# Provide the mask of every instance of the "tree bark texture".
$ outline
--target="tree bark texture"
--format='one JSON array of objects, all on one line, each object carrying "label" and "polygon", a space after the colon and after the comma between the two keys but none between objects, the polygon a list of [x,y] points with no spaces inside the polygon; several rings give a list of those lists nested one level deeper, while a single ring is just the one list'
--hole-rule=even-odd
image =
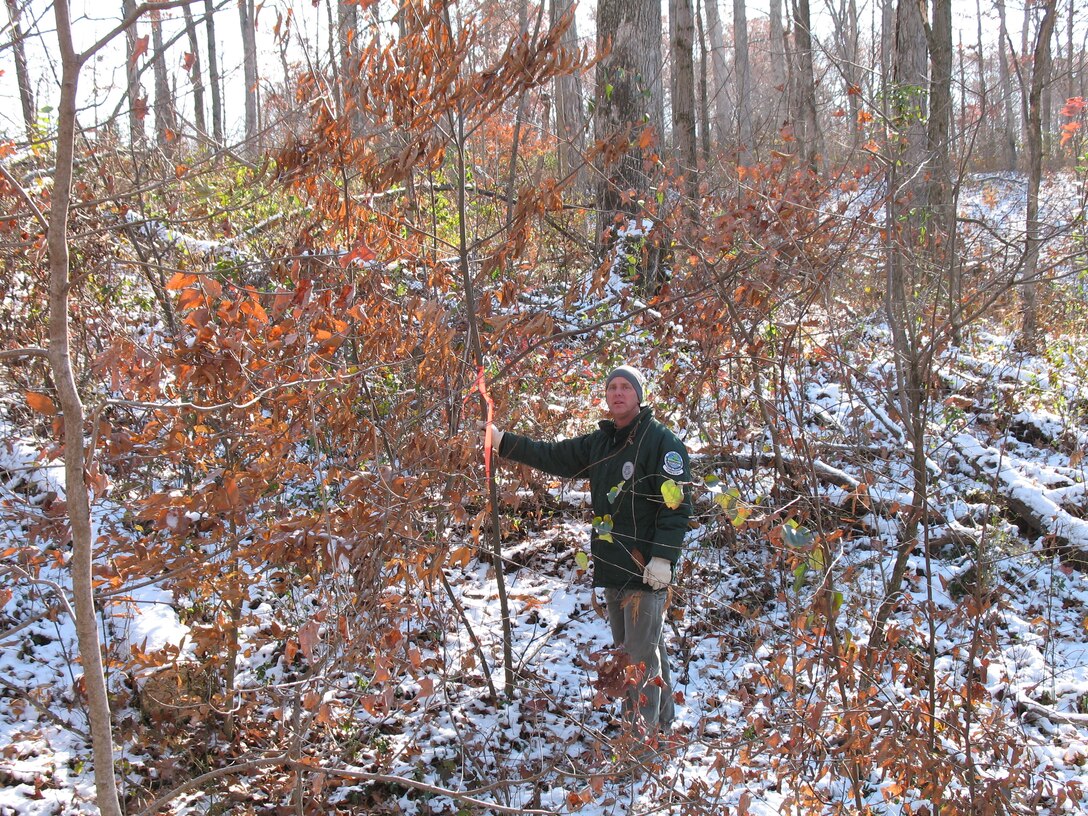
[{"label": "tree bark texture", "polygon": [[1033,52],[1031,82],[1028,100],[1028,191],[1026,217],[1025,256],[1023,272],[1022,343],[1024,348],[1033,350],[1038,347],[1040,339],[1037,304],[1037,278],[1041,239],[1042,225],[1039,221],[1039,192],[1043,164],[1042,98],[1047,80],[1050,74],[1051,44],[1056,19],[1056,0],[1043,0],[1044,15],[1038,29]]},{"label": "tree bark texture", "polygon": [[737,110],[738,163],[743,166],[751,164],[753,156],[753,130],[748,29],[745,0],[733,0],[733,31]]},{"label": "tree bark texture", "polygon": [[929,156],[929,187],[927,195],[934,229],[929,230],[932,250],[936,251],[943,265],[952,261],[945,251],[953,237],[954,229],[952,205],[952,178],[950,154],[950,129],[952,117],[952,25],[951,0],[933,0],[929,42],[930,61],[929,110],[927,137]]},{"label": "tree bark texture", "polygon": [[223,115],[221,82],[218,65],[217,45],[214,24],[214,0],[205,0],[205,16],[207,40],[209,82],[211,101],[212,136],[216,143],[222,145],[224,138]]},{"label": "tree bark texture", "polygon": [[242,39],[243,55],[243,72],[245,84],[245,137],[246,143],[243,153],[253,155],[259,150],[257,140],[259,128],[258,107],[258,83],[255,32],[255,11],[254,0],[238,0],[239,18]]},{"label": "tree bark texture", "polygon": [[76,632],[84,678],[93,755],[97,807],[104,816],[120,816],[121,812],[114,773],[112,727],[96,615],[92,573],[93,541],[89,499],[85,477],[84,409],[77,389],[71,356],[68,302],[70,278],[68,231],[74,161],[77,88],[82,61],[74,48],[68,0],[55,0],[54,7],[62,72],[58,118],[54,182],[47,237],[48,259],[49,337],[48,356],[63,417],[65,502],[72,540],[70,567],[76,620]]},{"label": "tree bark texture", "polygon": [[782,0],[770,0],[769,7],[769,33],[770,41],[768,49],[768,55],[770,62],[772,83],[774,92],[780,99],[784,96],[785,84],[787,80],[786,63],[785,33],[783,23]]},{"label": "tree bark texture", "polygon": [[882,644],[886,624],[897,602],[911,553],[917,544],[917,532],[927,504],[929,480],[925,452],[929,377],[923,339],[919,337],[915,299],[925,271],[916,252],[926,189],[924,174],[928,153],[926,121],[927,63],[925,4],[915,0],[899,0],[896,10],[892,68],[886,103],[893,129],[889,136],[890,160],[886,167],[888,196],[885,206],[885,267],[886,281],[885,306],[891,331],[896,380],[891,400],[906,429],[906,440],[910,447],[911,503],[899,530],[896,557],[883,599],[875,615],[870,641],[874,647]]},{"label": "tree bark texture", "polygon": [[[559,175],[562,179],[574,173],[572,181],[575,189],[581,190],[585,186],[584,157],[585,151],[586,117],[583,102],[583,90],[581,77],[577,74],[565,74],[554,79],[554,91],[555,131],[558,142]],[[578,29],[574,14],[576,7],[575,0],[551,0],[551,26],[558,25],[561,20],[569,15],[570,20],[560,39],[563,48],[572,52],[578,49]]]},{"label": "tree bark texture", "polygon": [[176,150],[177,126],[167,70],[167,60],[163,41],[161,17],[159,11],[152,11],[151,21],[154,55],[153,73],[154,77],[155,97],[154,109],[155,115],[155,131],[157,145],[169,156]]},{"label": "tree bark texture", "polygon": [[816,108],[814,66],[813,62],[810,7],[809,0],[793,0],[793,16],[796,92],[790,96],[796,108],[791,114],[803,162],[813,172],[818,172],[822,148]]},{"label": "tree bark texture", "polygon": [[647,160],[652,147],[659,146],[663,132],[662,65],[660,53],[662,17],[658,0],[601,0],[597,6],[598,53],[603,55],[597,64],[596,83],[595,129],[598,140],[617,140],[618,155],[603,168],[599,197],[601,235],[613,225],[617,214],[635,215],[641,208],[637,203],[649,193],[651,181]]},{"label": "tree bark texture", "polygon": [[1005,0],[994,0],[999,16],[999,32],[1000,42],[998,50],[999,68],[999,76],[1004,107],[1003,136],[1003,169],[1015,169],[1018,160],[1017,153],[1017,117],[1015,113],[1013,88],[1009,63],[1009,48],[1011,41],[1008,35]]},{"label": "tree bark texture", "polygon": [[19,0],[6,0],[11,30],[11,38],[17,83],[26,136],[30,143],[36,140],[36,124],[37,116],[32,84],[30,78],[25,50],[24,35],[21,29],[21,12]]},{"label": "tree bark texture", "polygon": [[[143,145],[146,137],[143,120],[146,110],[146,100],[142,95],[142,89],[139,82],[139,75],[136,62],[136,52],[138,40],[136,26],[131,26],[125,31],[126,43],[126,86],[129,105],[129,135],[130,145],[135,148]],[[122,14],[127,18],[136,8],[135,0],[122,0]]]},{"label": "tree bark texture", "polygon": [[730,78],[723,29],[718,0],[706,0],[707,35],[709,42],[711,69],[710,91],[708,95],[713,118],[712,135],[715,146],[721,147],[730,143],[733,137],[732,122],[732,104],[729,92]]},{"label": "tree bark texture", "polygon": [[690,210],[697,198],[698,190],[698,162],[695,105],[695,85],[693,48],[694,24],[691,0],[670,0],[670,20],[673,72],[673,130],[681,171],[684,175],[686,203]]},{"label": "tree bark texture", "polygon": [[857,126],[860,103],[860,72],[858,38],[858,14],[856,0],[840,0],[838,6],[830,5],[834,27],[834,39],[840,67],[841,79],[843,83],[847,102],[847,112],[850,135],[851,147],[856,147],[860,132]]},{"label": "tree bark texture", "polygon": [[207,133],[205,110],[204,87],[199,45],[194,17],[190,5],[184,5],[183,10],[186,32],[190,50],[191,58],[189,73],[193,88],[194,110],[194,123],[203,135]]}]

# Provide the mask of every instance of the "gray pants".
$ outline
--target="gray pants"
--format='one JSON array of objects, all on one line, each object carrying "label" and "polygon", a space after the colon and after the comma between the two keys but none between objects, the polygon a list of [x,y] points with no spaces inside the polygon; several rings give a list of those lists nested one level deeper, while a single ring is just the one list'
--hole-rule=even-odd
[{"label": "gray pants", "polygon": [[[645,726],[649,731],[668,730],[675,714],[671,685],[671,677],[663,633],[663,620],[668,591],[662,590],[654,592],[605,588],[605,599],[609,622],[615,646],[624,650],[633,664],[645,663],[645,675],[642,682],[628,692],[628,699],[624,701],[624,710],[629,715],[637,709]],[[662,684],[650,682],[660,677]]]}]

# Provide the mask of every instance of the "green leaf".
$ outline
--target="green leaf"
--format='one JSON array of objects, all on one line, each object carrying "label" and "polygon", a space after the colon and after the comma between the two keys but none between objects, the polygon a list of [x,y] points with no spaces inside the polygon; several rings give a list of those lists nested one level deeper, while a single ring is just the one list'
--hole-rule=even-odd
[{"label": "green leaf", "polygon": [[713,490],[717,488],[721,484],[721,480],[715,474],[709,474],[704,477],[704,483],[707,488]]},{"label": "green leaf", "polygon": [[782,536],[785,543],[789,546],[796,549],[804,549],[814,540],[815,536],[811,531],[800,525],[795,520],[791,519],[782,525]]},{"label": "green leaf", "polygon": [[575,555],[575,561],[578,567],[583,570],[587,569],[589,565],[589,559],[587,555],[584,551],[578,551]]},{"label": "green leaf", "polygon": [[594,532],[600,540],[610,543],[614,541],[611,534],[613,527],[613,519],[609,513],[602,517],[594,517],[592,524]]},{"label": "green leaf", "polygon": [[804,584],[805,578],[808,571],[808,566],[805,562],[794,569],[793,574],[795,579],[793,585],[793,590],[795,593],[800,591]]},{"label": "green leaf", "polygon": [[612,488],[610,490],[607,495],[610,503],[614,503],[622,489],[625,484],[625,480],[619,483]]},{"label": "green leaf", "polygon": [[831,604],[832,612],[834,614],[838,612],[842,605],[844,600],[843,592],[835,590],[833,593]]},{"label": "green leaf", "polygon": [[669,479],[662,484],[661,489],[662,496],[667,507],[671,509],[676,509],[683,503],[684,497],[684,493],[682,488],[675,480]]}]

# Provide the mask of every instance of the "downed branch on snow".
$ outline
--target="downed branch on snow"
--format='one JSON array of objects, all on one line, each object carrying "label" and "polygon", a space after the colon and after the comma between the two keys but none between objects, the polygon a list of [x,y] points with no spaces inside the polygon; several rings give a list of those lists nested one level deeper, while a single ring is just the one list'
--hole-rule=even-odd
[{"label": "downed branch on snow", "polygon": [[222,777],[241,774],[267,767],[279,767],[309,773],[353,779],[358,781],[399,786],[431,795],[444,796],[463,803],[499,813],[524,814],[531,816],[554,816],[554,811],[537,810],[520,807],[506,806],[476,798],[479,794],[487,792],[489,788],[463,792],[432,785],[402,776],[371,773],[342,768],[328,768],[280,755],[262,758],[213,770],[191,779],[155,800],[140,812],[137,816],[149,816],[179,796],[198,789],[206,783]]},{"label": "downed branch on snow", "polygon": [[990,481],[1009,509],[1031,530],[1049,540],[1069,562],[1079,567],[1088,567],[1088,522],[1075,516],[1053,501],[1039,484],[1010,465],[1007,457],[999,450],[985,445],[969,434],[963,432],[950,441],[967,465],[981,479]]},{"label": "downed branch on snow", "polygon": [[1016,708],[1022,712],[1027,712],[1044,717],[1052,721],[1066,723],[1081,726],[1088,726],[1088,714],[1069,712],[1061,712],[1030,699],[1025,693],[1021,692],[1016,695]]},{"label": "downed branch on snow", "polygon": [[[859,480],[819,459],[805,459],[791,456],[783,452],[779,457],[788,474],[796,476],[804,476],[813,473],[823,482],[851,491],[857,490],[861,484]],[[769,451],[744,453],[734,452],[726,452],[716,455],[712,461],[712,468],[755,470],[760,467],[776,467],[775,453]]]}]

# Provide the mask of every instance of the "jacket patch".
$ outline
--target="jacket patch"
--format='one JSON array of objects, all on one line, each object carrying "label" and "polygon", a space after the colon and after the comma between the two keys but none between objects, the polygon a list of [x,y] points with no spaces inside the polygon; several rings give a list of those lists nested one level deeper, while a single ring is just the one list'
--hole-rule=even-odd
[{"label": "jacket patch", "polygon": [[663,468],[666,473],[670,475],[677,476],[682,475],[684,471],[683,459],[680,453],[676,451],[670,451],[665,454],[663,464]]},{"label": "jacket patch", "polygon": [[634,462],[630,461],[625,461],[622,467],[622,475],[625,480],[629,479],[633,476],[635,468]]}]

